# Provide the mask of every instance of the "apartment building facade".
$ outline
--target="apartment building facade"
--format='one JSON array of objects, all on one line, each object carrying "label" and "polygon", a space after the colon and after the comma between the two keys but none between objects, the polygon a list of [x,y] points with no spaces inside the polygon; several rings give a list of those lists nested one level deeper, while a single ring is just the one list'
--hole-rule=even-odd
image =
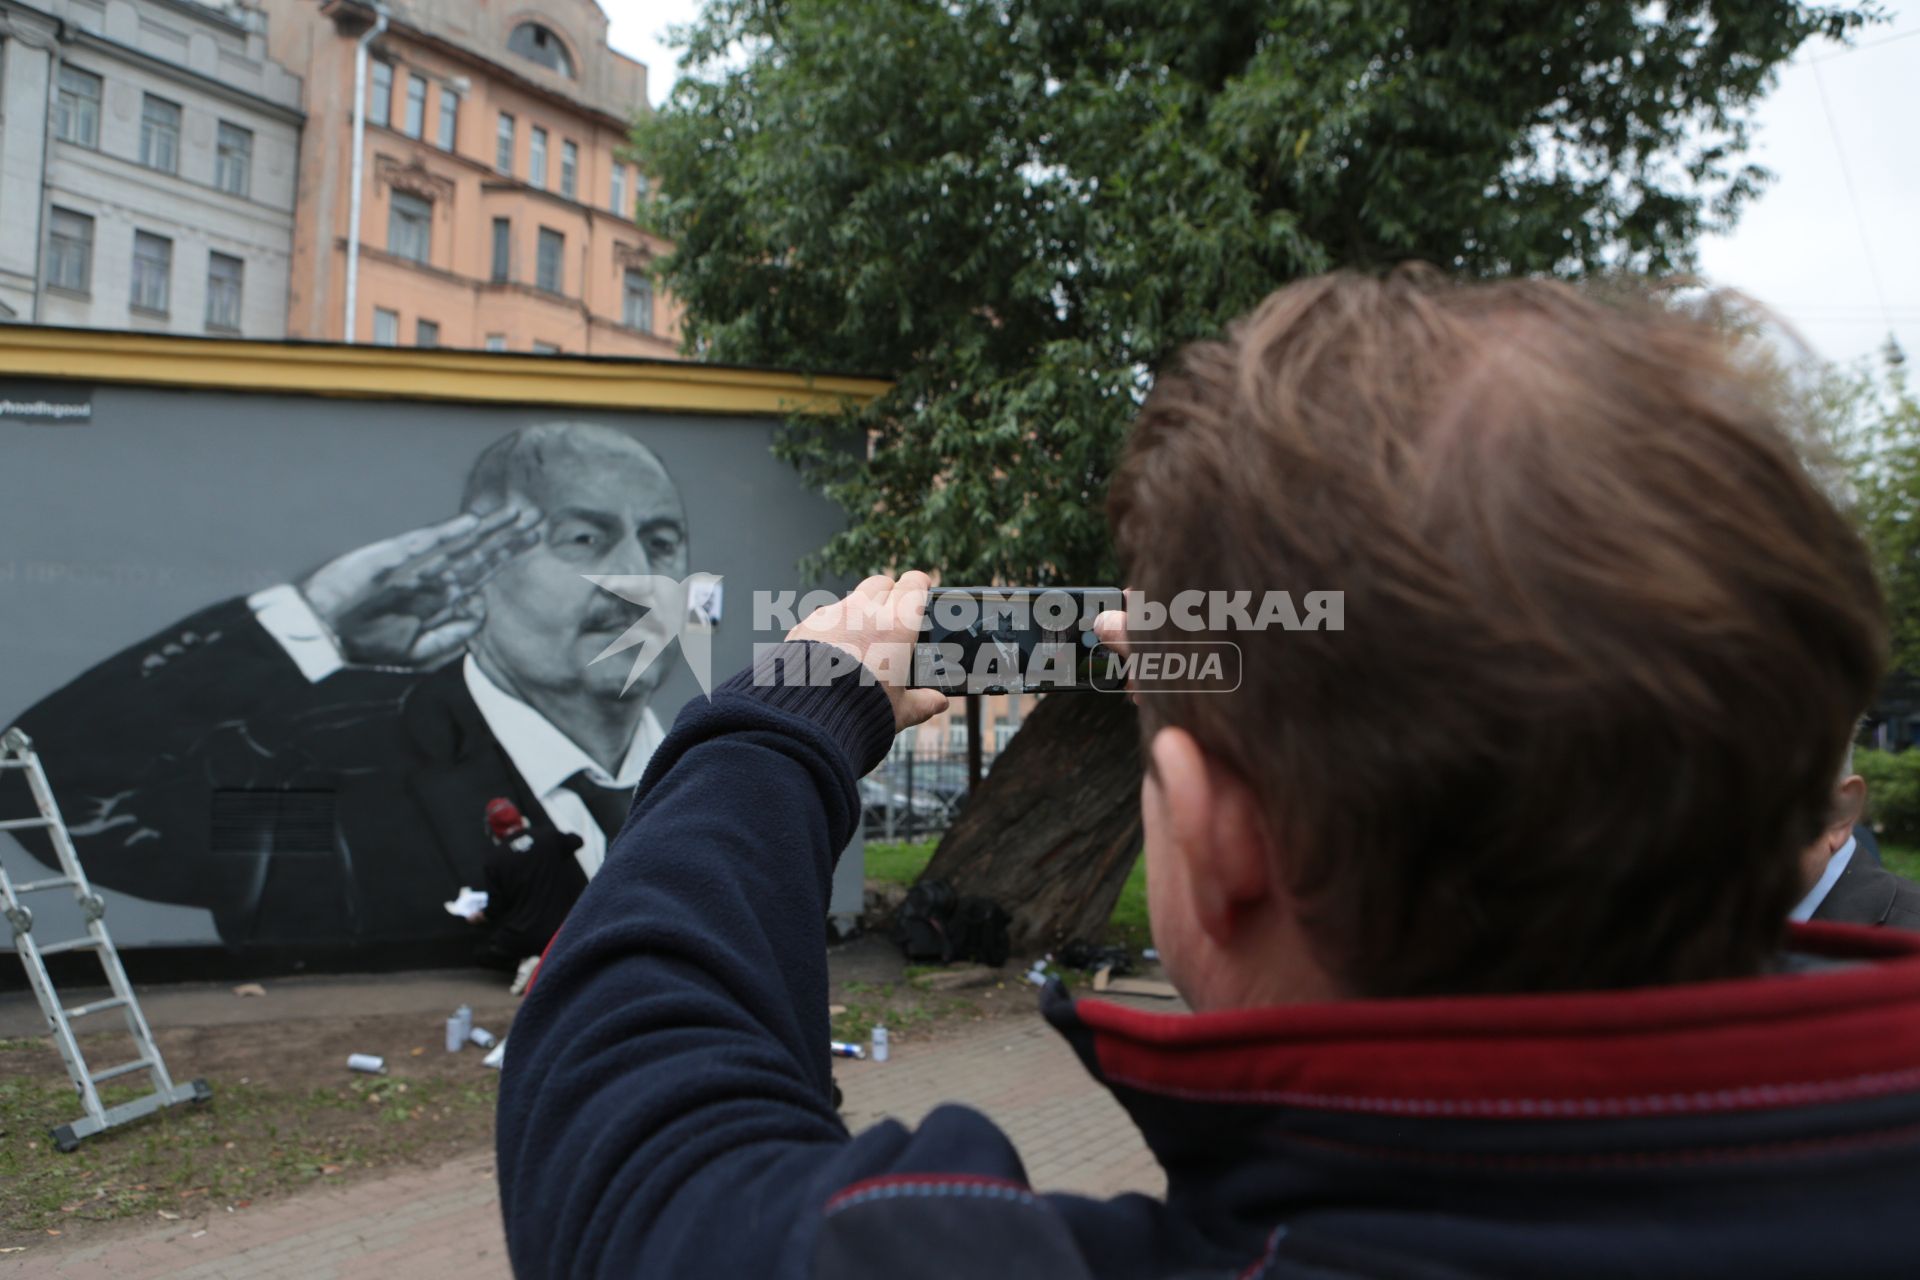
[{"label": "apartment building facade", "polygon": [[[302,154],[288,331],[294,337],[560,354],[673,357],[678,353],[677,310],[654,290],[648,266],[666,247],[636,226],[634,212],[646,193],[645,179],[623,153],[631,117],[647,109],[646,68],[607,46],[607,17],[591,0],[397,0],[379,9],[361,0],[264,0],[273,53],[306,79],[308,122]],[[356,54],[367,43],[357,265],[351,249]]]},{"label": "apartment building facade", "polygon": [[106,329],[277,338],[285,335],[302,99],[300,81],[268,57],[263,13],[247,5],[188,0],[0,0],[0,321]]}]

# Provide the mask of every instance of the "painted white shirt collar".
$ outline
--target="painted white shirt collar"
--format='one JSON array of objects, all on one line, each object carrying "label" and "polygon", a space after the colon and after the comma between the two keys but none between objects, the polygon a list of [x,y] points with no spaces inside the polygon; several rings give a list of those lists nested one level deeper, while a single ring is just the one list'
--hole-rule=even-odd
[{"label": "painted white shirt collar", "polygon": [[1850,862],[1857,844],[1856,838],[1850,835],[1846,843],[1832,855],[1820,879],[1792,911],[1788,919],[1794,922],[1804,922],[1809,920],[1825,899]]},{"label": "painted white shirt collar", "polygon": [[635,787],[663,737],[663,731],[651,707],[644,712],[618,773],[610,777],[587,753],[531,706],[501,689],[479,667],[470,654],[463,659],[463,673],[467,687],[489,729],[558,829],[577,836],[583,841],[574,857],[590,880],[604,863],[608,841],[583,799],[563,784],[583,768],[591,780],[604,786]]},{"label": "painted white shirt collar", "polygon": [[487,725],[531,790],[543,797],[561,787],[574,774],[584,769],[591,780],[604,786],[630,788],[636,785],[664,734],[651,708],[644,712],[618,773],[611,776],[571,739],[534,708],[500,688],[483,672],[471,654],[462,659],[465,683]]}]

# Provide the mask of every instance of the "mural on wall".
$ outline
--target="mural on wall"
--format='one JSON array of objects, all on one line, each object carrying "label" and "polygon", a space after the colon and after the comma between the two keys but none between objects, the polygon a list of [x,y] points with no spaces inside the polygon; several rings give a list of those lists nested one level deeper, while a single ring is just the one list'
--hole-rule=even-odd
[{"label": "mural on wall", "polygon": [[[206,908],[227,946],[474,941],[472,929],[442,906],[461,886],[483,884],[489,800],[507,796],[529,817],[581,837],[581,869],[595,871],[663,730],[654,696],[671,669],[675,646],[627,687],[629,663],[593,661],[634,624],[676,635],[680,602],[627,600],[591,584],[585,574],[688,575],[688,519],[682,492],[655,451],[632,433],[602,425],[555,419],[515,428],[466,459],[463,500],[428,524],[353,545],[296,579],[210,603],[95,665],[15,716],[40,750],[84,865],[96,884],[150,901]],[[32,856],[52,864],[46,841],[22,838]],[[309,475],[291,484],[339,483]]]}]

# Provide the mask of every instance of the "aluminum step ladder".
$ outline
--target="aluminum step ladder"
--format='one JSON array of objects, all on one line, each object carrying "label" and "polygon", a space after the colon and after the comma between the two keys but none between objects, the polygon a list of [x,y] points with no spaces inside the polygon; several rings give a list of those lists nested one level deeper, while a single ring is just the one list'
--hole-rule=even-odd
[{"label": "aluminum step ladder", "polygon": [[[0,820],[0,831],[47,829],[62,868],[60,875],[14,884],[0,863],[0,896],[17,951],[86,1113],[79,1119],[51,1130],[56,1147],[70,1153],[83,1139],[167,1107],[209,1100],[212,1091],[204,1081],[173,1083],[103,922],[104,903],[88,882],[29,735],[16,726],[0,736],[0,772],[22,770],[41,816]],[[91,1070],[77,1042],[72,1021],[116,1009],[121,1010],[136,1050],[132,1060],[98,1071]],[[108,998],[67,1008],[58,994],[43,959],[49,955],[91,949],[99,958],[111,994]],[[33,915],[22,896],[70,887],[86,921],[86,934],[42,945],[33,935]],[[103,1105],[98,1089],[100,1083],[145,1070],[152,1090],[130,1101],[110,1107]]]}]

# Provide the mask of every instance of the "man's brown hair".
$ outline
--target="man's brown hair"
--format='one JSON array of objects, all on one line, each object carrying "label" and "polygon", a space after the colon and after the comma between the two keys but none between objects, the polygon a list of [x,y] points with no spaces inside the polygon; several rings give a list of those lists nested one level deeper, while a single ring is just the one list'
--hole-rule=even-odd
[{"label": "man's brown hair", "polygon": [[1622,987],[1753,975],[1777,952],[1799,887],[1798,853],[1826,822],[1836,765],[1883,672],[1884,609],[1862,542],[1806,470],[1766,381],[1738,363],[1725,333],[1647,301],[1604,301],[1558,282],[1456,284],[1419,267],[1381,279],[1334,274],[1281,289],[1217,341],[1193,345],[1147,400],[1112,486],[1109,512],[1130,584],[1161,603],[1183,590],[1344,591],[1344,630],[1239,632],[1244,681],[1236,693],[1141,693],[1145,731],[1178,725],[1262,795],[1274,850],[1320,960],[1354,993],[1372,996]]}]

